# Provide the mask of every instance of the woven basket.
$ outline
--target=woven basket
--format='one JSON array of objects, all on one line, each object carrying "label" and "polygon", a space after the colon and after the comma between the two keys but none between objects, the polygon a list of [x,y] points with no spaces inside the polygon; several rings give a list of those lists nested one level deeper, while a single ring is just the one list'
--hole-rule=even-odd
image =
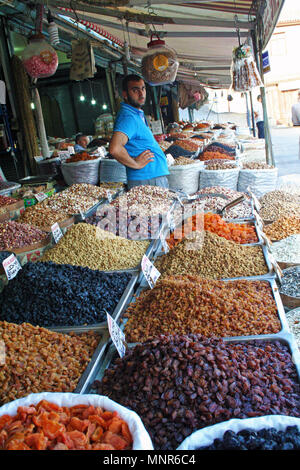
[{"label": "woven basket", "polygon": [[169,167],[169,176],[168,174],[169,188],[172,190],[181,190],[189,194],[193,194],[197,192],[199,188],[199,177],[202,166],[198,163],[193,164],[173,166]]},{"label": "woven basket", "polygon": [[121,182],[127,185],[127,175],[125,166],[114,159],[102,159],[100,166],[100,183],[105,182]]}]

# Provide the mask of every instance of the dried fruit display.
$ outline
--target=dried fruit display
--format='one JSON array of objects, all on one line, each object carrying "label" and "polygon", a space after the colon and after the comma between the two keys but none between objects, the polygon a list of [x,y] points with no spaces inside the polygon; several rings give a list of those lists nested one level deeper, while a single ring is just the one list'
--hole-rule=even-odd
[{"label": "dried fruit display", "polygon": [[38,228],[43,229],[51,227],[55,222],[59,223],[64,221],[72,216],[61,211],[56,211],[48,207],[45,207],[40,204],[36,204],[36,205],[29,207],[25,210],[17,221],[17,222],[21,223],[25,223]]},{"label": "dried fruit display", "polygon": [[0,195],[0,207],[6,206],[8,205],[15,204],[17,201],[17,199],[7,196]]},{"label": "dried fruit display", "polygon": [[211,445],[198,448],[199,451],[204,450],[265,450],[300,450],[300,431],[297,426],[288,426],[283,430],[277,430],[274,428],[263,428],[259,430],[244,429],[235,433],[234,431],[229,430],[224,433],[222,438],[216,438]]},{"label": "dried fruit display", "polygon": [[242,224],[238,224],[226,222],[220,215],[209,212],[204,214],[194,214],[192,217],[185,220],[181,227],[176,227],[175,231],[172,232],[167,240],[169,247],[172,248],[178,244],[184,237],[193,231],[197,230],[202,222],[204,230],[209,231],[229,240],[242,244],[258,243],[258,239],[255,227],[254,225],[244,223]]},{"label": "dried fruit display", "polygon": [[71,163],[83,161],[88,161],[97,159],[100,157],[97,155],[91,155],[87,152],[83,152],[85,151],[77,153],[74,154],[70,157],[66,159],[65,163]]},{"label": "dried fruit display", "polygon": [[105,371],[102,380],[94,382],[95,391],[102,395],[108,395],[112,399],[138,413],[151,437],[155,448],[163,450],[172,450],[177,448],[187,436],[191,435],[194,431],[233,418],[246,418],[274,414],[300,417],[299,390],[299,381],[296,368],[288,347],[280,341],[225,342],[214,337],[204,338],[199,335],[162,335],[129,349],[123,358],[116,358]]},{"label": "dried fruit display", "polygon": [[122,270],[137,268],[149,245],[149,241],[128,240],[124,238],[116,236],[112,233],[86,223],[79,223],[72,226],[53,248],[46,251],[38,261],[51,261],[58,264],[67,264],[87,267],[91,269],[103,271]]},{"label": "dried fruit display", "polygon": [[116,411],[112,412],[90,405],[59,406],[46,400],[41,400],[37,405],[23,406],[18,407],[16,416],[4,415],[0,417],[0,450],[131,450],[133,440],[127,423],[119,415]]},{"label": "dried fruit display", "polygon": [[270,238],[270,240],[278,241],[288,237],[295,234],[300,234],[300,217],[287,216],[285,217],[281,217],[269,225],[265,225],[264,230],[265,234]]},{"label": "dried fruit display", "polygon": [[174,145],[176,145],[188,151],[195,152],[197,152],[199,148],[199,145],[202,145],[202,143],[197,142],[196,143],[194,139],[183,139],[181,140],[176,140],[174,143]]},{"label": "dried fruit display", "polygon": [[50,392],[73,392],[82,374],[86,368],[99,342],[100,335],[92,331],[76,335],[72,333],[66,334],[53,332],[44,328],[25,323],[18,325],[4,321],[0,321],[0,339],[5,345],[5,364],[1,365],[0,382],[0,405],[26,396],[31,393]]},{"label": "dried fruit display", "polygon": [[215,281],[187,275],[188,276],[171,276],[161,280],[159,279],[153,288],[142,292],[130,305],[123,316],[127,319],[124,331],[128,342],[141,342],[161,334],[187,334],[194,333],[201,334],[206,337],[215,336],[221,337],[232,336],[242,336],[279,333],[281,326],[275,301],[269,283],[262,281]]},{"label": "dried fruit display", "polygon": [[0,250],[11,250],[31,245],[35,243],[45,241],[49,235],[49,234],[37,228],[25,223],[21,223],[14,221],[8,221],[0,224]]},{"label": "dried fruit display", "polygon": [[196,275],[210,279],[217,279],[255,276],[268,274],[268,270],[261,246],[246,246],[228,240],[208,231],[199,232],[195,231],[186,237],[167,253],[160,256],[155,260],[155,265],[163,277],[174,275]]},{"label": "dried fruit display", "polygon": [[206,150],[197,157],[198,159],[202,161],[213,160],[235,160],[235,157],[224,153],[219,151],[212,151]]},{"label": "dried fruit display", "polygon": [[269,221],[274,221],[282,217],[293,216],[300,217],[300,196],[296,194],[291,194],[285,191],[279,190],[275,190],[267,193],[259,199],[261,206],[260,211],[260,215],[263,220]]},{"label": "dried fruit display", "polygon": [[80,266],[60,265],[50,262],[40,262],[36,263],[28,262],[13,280],[9,282],[0,294],[0,320],[4,320],[19,324],[26,322],[44,327],[85,325],[106,322],[106,312],[112,315],[131,278],[131,273],[105,273]]}]

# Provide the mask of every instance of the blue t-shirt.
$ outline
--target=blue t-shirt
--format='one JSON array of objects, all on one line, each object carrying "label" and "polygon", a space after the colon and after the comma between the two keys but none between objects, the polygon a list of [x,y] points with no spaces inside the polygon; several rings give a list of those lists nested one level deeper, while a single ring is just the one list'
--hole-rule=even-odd
[{"label": "blue t-shirt", "polygon": [[121,108],[117,116],[114,127],[114,131],[122,132],[128,137],[128,141],[125,146],[128,153],[133,159],[144,151],[149,149],[154,155],[154,160],[141,169],[134,169],[126,167],[128,180],[142,180],[154,178],[167,175],[169,174],[166,156],[156,141],[146,121],[143,111],[125,103],[121,103]]}]

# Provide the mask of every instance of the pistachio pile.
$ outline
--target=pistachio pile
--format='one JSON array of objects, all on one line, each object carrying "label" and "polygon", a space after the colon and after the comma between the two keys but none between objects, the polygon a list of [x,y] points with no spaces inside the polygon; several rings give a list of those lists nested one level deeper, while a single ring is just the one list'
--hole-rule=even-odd
[{"label": "pistachio pile", "polygon": [[261,203],[260,215],[263,220],[270,221],[274,221],[282,217],[291,216],[300,217],[300,196],[288,193],[288,192],[280,190],[275,190],[267,193],[259,199],[260,205]]},{"label": "pistachio pile", "polygon": [[103,271],[122,270],[137,268],[149,245],[149,241],[141,241],[129,240],[117,236],[94,225],[83,223],[73,225],[54,247],[45,252],[44,255],[37,261],[52,261],[58,264],[68,264],[88,267],[91,269]]}]

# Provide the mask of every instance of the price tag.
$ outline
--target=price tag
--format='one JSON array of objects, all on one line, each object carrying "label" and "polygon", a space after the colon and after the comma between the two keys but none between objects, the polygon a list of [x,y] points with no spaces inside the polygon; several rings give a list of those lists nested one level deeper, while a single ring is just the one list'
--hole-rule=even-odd
[{"label": "price tag", "polygon": [[75,151],[73,146],[68,146],[68,149],[69,155],[75,154]]},{"label": "price tag", "polygon": [[10,280],[14,278],[17,274],[20,269],[22,269],[20,264],[18,260],[15,256],[14,253],[4,260],[2,264],[6,274],[8,280]]},{"label": "price tag", "polygon": [[111,203],[113,199],[112,196],[111,192],[109,191],[107,191],[107,198],[109,203]]},{"label": "price tag", "polygon": [[159,235],[162,246],[164,253],[168,253],[170,251],[169,248],[168,244],[166,240],[162,234],[161,232],[160,235]]},{"label": "price tag", "polygon": [[35,198],[36,198],[38,202],[42,202],[44,200],[48,197],[47,194],[46,194],[42,192],[35,194]]},{"label": "price tag", "polygon": [[124,357],[126,350],[126,345],[125,336],[124,334],[115,321],[106,311],[107,315],[107,320],[109,332],[113,342],[115,346],[118,351],[120,358]]},{"label": "price tag", "polygon": [[142,263],[141,264],[143,273],[151,289],[155,286],[157,280],[161,274],[151,262],[148,257],[145,254],[142,259]]},{"label": "price tag", "polygon": [[51,230],[56,244],[58,242],[63,235],[63,234],[60,228],[58,223],[56,223],[51,226]]},{"label": "price tag", "polygon": [[71,157],[70,156],[69,151],[59,151],[58,154],[58,156],[63,163],[67,158]]}]

